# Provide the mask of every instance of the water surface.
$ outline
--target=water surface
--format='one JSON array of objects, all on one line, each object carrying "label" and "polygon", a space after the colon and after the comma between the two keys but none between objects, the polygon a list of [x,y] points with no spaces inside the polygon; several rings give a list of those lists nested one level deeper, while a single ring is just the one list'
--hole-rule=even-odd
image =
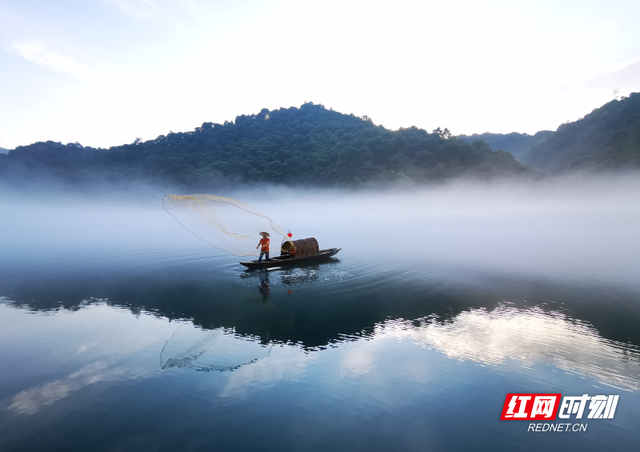
[{"label": "water surface", "polygon": [[[332,195],[254,194],[251,204],[275,218],[284,218],[297,237],[316,236],[322,247],[343,247],[343,251],[326,263],[265,271],[247,271],[232,256],[224,255],[185,235],[157,206],[132,203],[34,201],[18,206],[5,199],[3,209],[15,214],[4,220],[3,254],[0,258],[0,450],[79,450],[301,450],[535,450],[541,447],[568,450],[634,450],[640,437],[635,424],[640,412],[640,289],[637,279],[639,244],[631,232],[638,222],[638,208],[568,191],[555,204],[538,191],[505,192],[491,188],[493,203],[479,204],[477,191],[456,188],[449,191],[341,198]],[[586,433],[527,433],[527,422],[499,420],[506,393],[620,394],[614,420],[589,420]]]}]

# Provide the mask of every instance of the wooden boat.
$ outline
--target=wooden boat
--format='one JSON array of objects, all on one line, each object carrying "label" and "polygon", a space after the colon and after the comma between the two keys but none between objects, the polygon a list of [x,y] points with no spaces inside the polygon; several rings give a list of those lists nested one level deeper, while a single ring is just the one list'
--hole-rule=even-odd
[{"label": "wooden boat", "polygon": [[239,263],[250,269],[259,269],[276,267],[294,265],[302,263],[306,263],[324,260],[333,256],[339,252],[342,248],[333,248],[322,250],[316,253],[298,257],[288,254],[282,255],[268,260],[264,259],[259,263],[257,260],[241,262]]}]

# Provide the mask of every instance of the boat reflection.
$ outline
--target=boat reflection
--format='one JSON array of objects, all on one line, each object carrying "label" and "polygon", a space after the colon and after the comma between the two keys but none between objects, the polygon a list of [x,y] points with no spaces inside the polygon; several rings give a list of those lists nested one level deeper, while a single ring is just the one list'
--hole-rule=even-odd
[{"label": "boat reflection", "polygon": [[264,343],[297,343],[310,350],[340,341],[344,335],[365,336],[373,334],[378,326],[393,319],[421,319],[432,316],[444,325],[466,318],[471,313],[501,313],[506,299],[513,303],[512,309],[529,309],[534,306],[550,318],[560,311],[579,325],[587,325],[600,337],[616,343],[640,345],[635,306],[637,294],[601,287],[560,285],[488,275],[465,274],[460,271],[429,275],[421,270],[419,277],[390,268],[368,265],[350,267],[336,259],[305,266],[254,271],[239,271],[235,263],[227,266],[214,262],[209,269],[202,261],[170,268],[160,271],[126,271],[96,272],[89,268],[60,277],[33,279],[31,275],[0,281],[0,296],[7,296],[5,303],[35,311],[78,310],[88,305],[104,303],[139,314],[144,312],[172,321],[187,321],[204,330],[226,329]]},{"label": "boat reflection", "polygon": [[320,278],[320,272],[317,265],[300,268],[274,269],[267,269],[256,272],[255,270],[242,276],[245,278],[256,279],[260,282],[257,287],[263,302],[269,300],[271,293],[271,287],[270,276],[272,272],[276,272],[280,283],[285,289],[288,294],[292,294],[293,290],[291,286],[302,283],[315,281]]}]

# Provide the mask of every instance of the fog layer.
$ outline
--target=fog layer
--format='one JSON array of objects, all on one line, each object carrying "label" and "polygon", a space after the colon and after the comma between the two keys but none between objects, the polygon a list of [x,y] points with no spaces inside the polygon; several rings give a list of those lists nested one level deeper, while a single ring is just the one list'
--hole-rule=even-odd
[{"label": "fog layer", "polygon": [[[294,239],[317,237],[321,248],[341,247],[339,259],[388,264],[399,269],[418,269],[421,262],[439,262],[445,265],[473,267],[484,270],[567,278],[589,278],[616,283],[635,284],[640,270],[640,180],[635,176],[574,177],[560,180],[519,183],[454,183],[433,188],[371,192],[304,191],[281,188],[213,194],[233,197],[268,215],[285,230],[291,230]],[[0,245],[4,250],[2,266],[22,263],[27,265],[35,259],[72,260],[79,256],[95,258],[107,253],[124,261],[133,255],[161,257],[163,253],[195,254],[237,261],[236,257],[226,254],[189,234],[163,209],[161,199],[133,193],[90,200],[62,195],[44,200],[13,195],[0,199],[2,215]]]}]

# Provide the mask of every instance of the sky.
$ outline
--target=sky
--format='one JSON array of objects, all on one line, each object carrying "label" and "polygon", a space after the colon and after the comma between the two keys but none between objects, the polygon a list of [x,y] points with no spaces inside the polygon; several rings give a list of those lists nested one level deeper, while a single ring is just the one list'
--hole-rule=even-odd
[{"label": "sky", "polygon": [[330,0],[316,1],[260,0],[0,0],[0,147],[7,149],[47,140],[105,148],[175,132],[191,131],[205,122],[222,123],[237,116],[313,102],[346,114],[370,117],[374,123],[392,129],[415,126],[429,131],[442,126],[455,134],[554,131],[561,123],[577,120],[611,100],[640,91],[640,3],[636,0],[474,0],[422,1]]}]

